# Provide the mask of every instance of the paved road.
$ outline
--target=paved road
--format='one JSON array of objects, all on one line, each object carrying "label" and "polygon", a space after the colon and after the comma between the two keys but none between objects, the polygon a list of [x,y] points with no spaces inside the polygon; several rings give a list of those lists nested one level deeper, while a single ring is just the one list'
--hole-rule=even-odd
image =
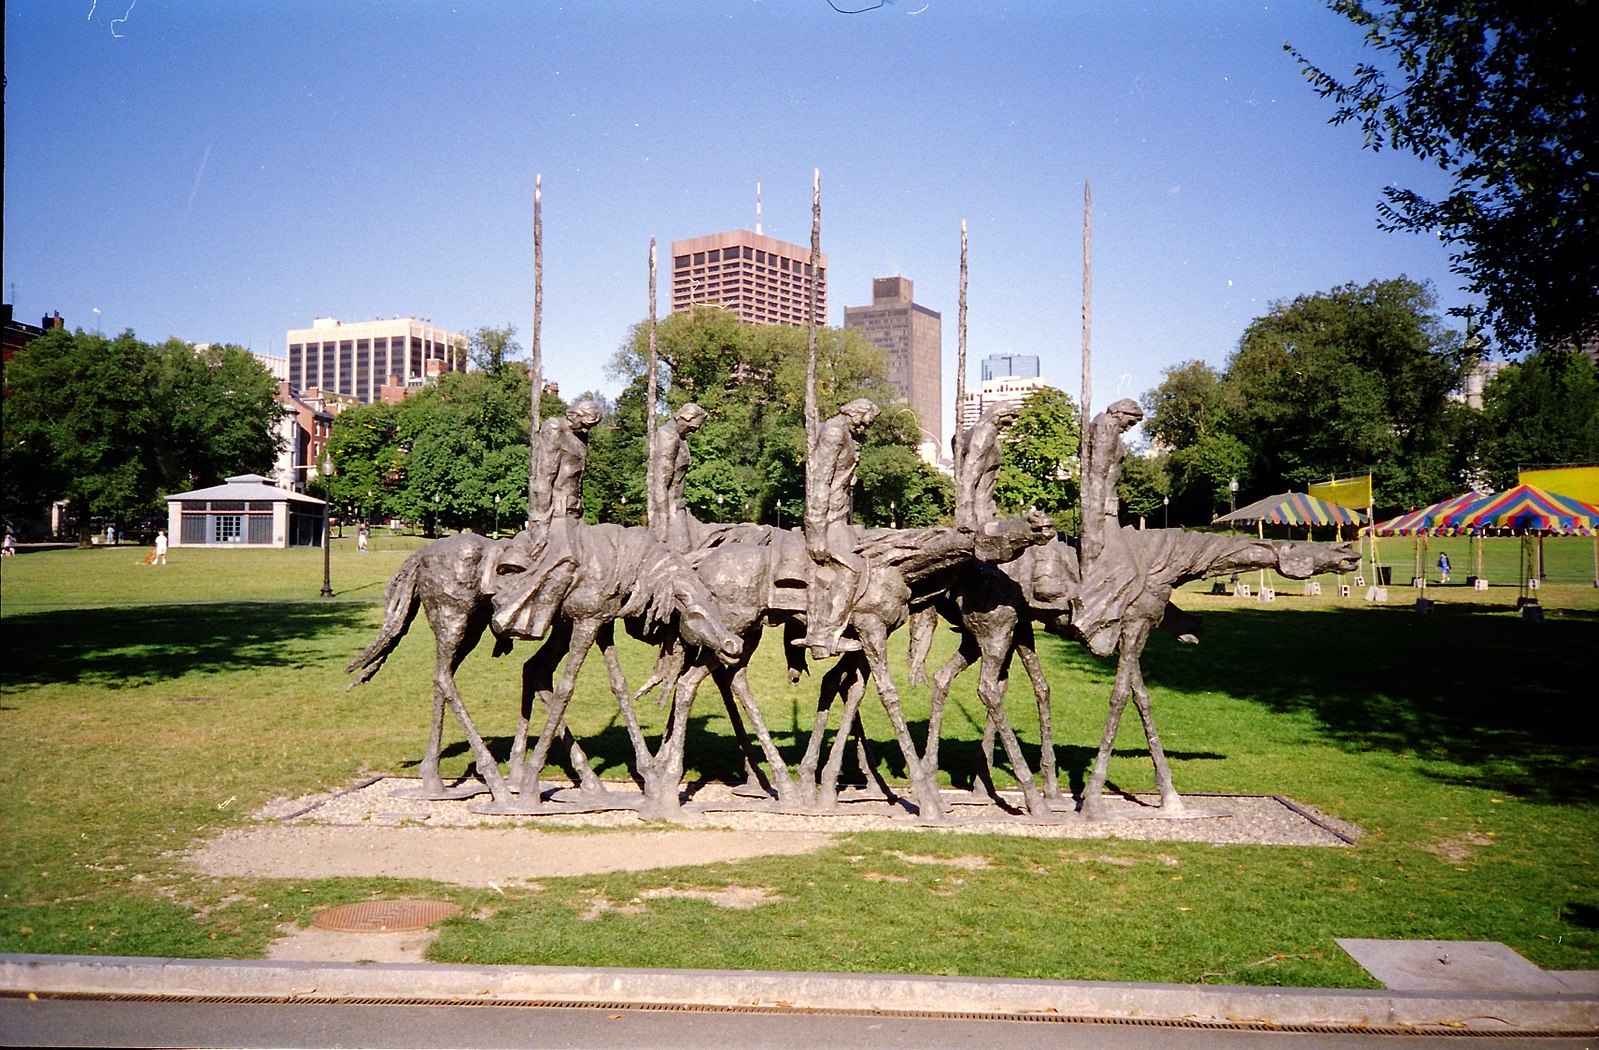
[{"label": "paved road", "polygon": [[433,1048],[437,1047],[646,1048],[774,1048],[870,1047],[874,1050],[937,1050],[989,1046],[1024,1046],[1032,1050],[1059,1048],[1211,1050],[1276,1050],[1328,1046],[1344,1050],[1399,1050],[1415,1046],[1444,1050],[1588,1047],[1598,1045],[1591,1040],[1499,1035],[1377,1035],[1350,1033],[1294,1033],[1069,1022],[882,1017],[817,1013],[729,1013],[677,1010],[422,1005],[230,1004],[0,998],[0,1040],[9,1045],[93,1047],[116,1046]]}]

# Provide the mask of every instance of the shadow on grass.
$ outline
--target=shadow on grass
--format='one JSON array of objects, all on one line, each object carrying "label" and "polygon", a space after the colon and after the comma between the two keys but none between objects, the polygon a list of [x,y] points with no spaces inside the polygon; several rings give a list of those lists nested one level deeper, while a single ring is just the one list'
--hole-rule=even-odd
[{"label": "shadow on grass", "polygon": [[[688,768],[698,773],[690,779],[735,784],[745,780],[744,759],[722,715],[691,715],[686,750]],[[636,761],[624,727],[616,721],[599,732],[579,740],[591,763],[604,777],[628,776]],[[951,787],[975,789],[984,760],[979,740],[947,737],[939,744],[940,768],[949,774]],[[1059,778],[1063,787],[1079,795],[1096,752],[1091,746],[1056,745]],[[910,781],[904,760],[895,741],[872,739],[869,744],[871,761],[889,782],[903,785]],[[774,741],[794,773],[804,752],[807,740],[794,734],[774,733]],[[864,778],[853,744],[847,748],[840,775],[841,782],[861,782]],[[504,735],[485,737],[484,742],[502,766],[509,758],[513,738]],[[1227,757],[1216,752],[1168,751],[1168,758],[1179,761],[1220,761]],[[558,743],[551,749],[549,765],[573,774],[565,746]],[[468,756],[471,750],[463,739],[443,746],[440,757],[447,759]],[[1024,756],[1036,775],[1042,750],[1035,744],[1023,743]],[[911,720],[908,725],[919,746],[925,738],[926,722]],[[1001,746],[995,743],[995,766],[1008,774],[1011,768]],[[1117,757],[1141,757],[1148,753],[1138,749],[1116,749]],[[834,739],[831,727],[823,744],[822,763]],[[652,748],[659,745],[659,736],[646,732],[646,739]],[[412,770],[420,765],[420,754],[402,765]],[[764,759],[757,759],[764,773]]]},{"label": "shadow on grass", "polygon": [[[1579,726],[1587,723],[1599,668],[1599,616],[1577,613],[1533,623],[1507,613],[1504,606],[1452,603],[1421,616],[1408,606],[1295,612],[1250,608],[1207,611],[1205,637],[1196,651],[1156,635],[1146,650],[1143,667],[1149,686],[1177,694],[1222,693],[1256,702],[1275,711],[1312,714],[1326,735],[1350,751],[1382,751],[1428,761],[1427,774],[1449,783],[1474,785],[1544,802],[1590,804],[1599,800],[1599,741]],[[1068,659],[1091,660],[1079,650]]]},{"label": "shadow on grass", "polygon": [[114,687],[133,686],[195,674],[244,670],[269,665],[287,669],[326,665],[328,656],[315,647],[320,635],[363,628],[369,609],[363,605],[306,603],[174,605],[64,610],[7,616],[0,646],[0,685],[7,687],[54,684],[85,684]]}]

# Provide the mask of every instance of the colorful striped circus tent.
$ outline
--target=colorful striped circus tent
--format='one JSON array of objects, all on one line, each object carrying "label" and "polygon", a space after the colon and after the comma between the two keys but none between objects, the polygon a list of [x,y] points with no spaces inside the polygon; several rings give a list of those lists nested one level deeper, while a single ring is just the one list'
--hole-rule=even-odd
[{"label": "colorful striped circus tent", "polygon": [[1441,522],[1456,512],[1466,509],[1482,501],[1488,494],[1474,490],[1372,525],[1368,531],[1381,536],[1422,534],[1439,532],[1443,528]]},{"label": "colorful striped circus tent", "polygon": [[1599,508],[1576,499],[1524,484],[1487,497],[1457,510],[1440,520],[1441,527],[1463,530],[1480,530],[1499,529],[1523,532],[1566,534],[1587,534],[1599,526]]},{"label": "colorful striped circus tent", "polygon": [[1213,524],[1242,524],[1312,526],[1358,525],[1367,520],[1362,512],[1322,500],[1308,494],[1289,492],[1260,500],[1214,519]]}]

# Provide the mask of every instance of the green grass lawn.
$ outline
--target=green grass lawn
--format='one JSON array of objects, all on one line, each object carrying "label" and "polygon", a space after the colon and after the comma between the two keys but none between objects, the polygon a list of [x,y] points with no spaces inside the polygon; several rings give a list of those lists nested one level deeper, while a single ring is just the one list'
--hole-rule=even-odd
[{"label": "green grass lawn", "polygon": [[[1270,606],[1186,588],[1178,603],[1206,615],[1207,635],[1196,649],[1156,635],[1143,663],[1180,790],[1283,793],[1361,826],[1355,848],[1220,847],[1130,839],[1061,841],[907,833],[855,835],[818,854],[619,875],[543,880],[542,888],[496,892],[386,879],[219,880],[190,873],[172,853],[242,822],[266,800],[343,786],[367,772],[413,773],[426,732],[433,646],[421,621],[372,684],[347,693],[341,666],[376,633],[384,580],[421,540],[378,535],[368,556],[336,541],[331,570],[337,601],[320,601],[321,552],[174,550],[167,568],[141,566],[138,548],[30,553],[0,562],[0,774],[7,789],[0,807],[0,951],[257,958],[282,922],[374,894],[426,893],[464,906],[430,951],[436,961],[989,974],[1108,980],[1364,986],[1371,980],[1332,943],[1335,936],[1502,940],[1545,968],[1597,968],[1599,937],[1599,749],[1589,725],[1599,658],[1599,594],[1578,575],[1541,591],[1547,619],[1530,623],[1515,613],[1516,586],[1432,588],[1433,613],[1418,615],[1399,586],[1386,607],[1284,590]],[[1050,638],[1041,650],[1055,693],[1057,750],[1064,779],[1080,787],[1100,732],[1112,666]],[[493,749],[508,751],[521,659],[468,659],[458,678]],[[597,659],[585,670],[571,722],[605,772],[621,775],[629,752]],[[772,639],[756,657],[755,687],[780,746],[793,753],[814,704],[815,678],[789,688]],[[622,904],[655,887],[767,886],[776,900],[742,912],[691,899],[652,899],[641,913],[580,918],[598,895]],[[718,701],[706,692],[691,723],[690,774],[732,778],[740,762]],[[970,673],[958,683],[946,725],[945,768],[968,780],[982,721]],[[1110,769],[1115,786],[1146,791],[1153,781],[1136,718],[1127,720]],[[881,707],[869,699],[865,720],[889,776],[901,773]],[[1037,751],[1031,692],[1019,674],[1009,700],[1018,729]],[[984,857],[981,868],[907,864],[893,852]],[[926,691],[902,686],[914,732],[925,727]],[[451,724],[445,771],[462,773],[470,760]],[[624,653],[630,679],[643,677],[651,654],[632,646]],[[1579,569],[1585,539],[1564,547]],[[661,715],[648,703],[640,712],[657,729]]]}]

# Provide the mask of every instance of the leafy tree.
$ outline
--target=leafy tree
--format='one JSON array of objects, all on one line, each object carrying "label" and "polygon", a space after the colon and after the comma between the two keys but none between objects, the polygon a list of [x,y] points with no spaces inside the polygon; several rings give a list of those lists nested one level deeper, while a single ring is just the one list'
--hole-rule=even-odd
[{"label": "leafy tree", "polygon": [[246,352],[234,346],[199,351],[175,340],[154,349],[128,331],[111,340],[93,333],[55,329],[18,351],[5,370],[6,399],[4,436],[5,494],[7,511],[64,498],[78,523],[80,545],[88,545],[92,513],[116,519],[157,512],[161,495],[196,485],[214,484],[235,471],[269,471],[276,450],[270,426],[277,416],[272,377]]},{"label": "leafy tree", "polygon": [[[369,405],[343,412],[335,420],[329,446],[336,466],[331,488],[333,502],[425,523],[431,533],[442,522],[488,531],[495,520],[496,495],[502,527],[525,520],[529,463],[529,376],[524,362],[508,362],[497,372],[446,373],[396,406]],[[566,404],[546,390],[541,400],[541,419],[566,412]]]},{"label": "leafy tree", "polygon": [[1164,502],[1170,496],[1170,477],[1168,471],[1168,456],[1161,454],[1147,454],[1142,451],[1132,451],[1124,460],[1118,484],[1118,499],[1122,522],[1126,524],[1138,524],[1141,520],[1150,528],[1162,527],[1169,516],[1169,506]]},{"label": "leafy tree", "polygon": [[[708,306],[671,315],[657,325],[659,421],[690,399],[708,410],[708,420],[693,438],[694,464],[685,482],[685,498],[697,516],[738,520],[746,516],[768,522],[777,520],[777,501],[782,500],[788,524],[799,523],[804,497],[804,395],[806,331],[789,326],[745,325],[732,313]],[[863,498],[857,508],[859,520],[869,525],[889,520],[891,502],[903,522],[908,514],[948,513],[936,473],[915,455],[919,421],[909,406],[897,405],[887,378],[887,355],[855,332],[825,328],[818,331],[817,410],[824,419],[851,398],[867,396],[887,407],[863,442],[861,481],[870,473],[873,486],[897,495]],[[627,385],[619,405],[614,446],[591,437],[590,470],[599,478],[618,478],[602,496],[612,507],[627,480],[642,486],[648,329],[641,323],[612,359],[608,372]],[[878,446],[902,446],[912,450],[910,457],[874,453]],[[627,467],[618,471],[603,461],[605,455],[620,457]]]},{"label": "leafy tree", "polygon": [[994,495],[1001,512],[1019,514],[1034,506],[1055,518],[1056,528],[1076,532],[1080,494],[1078,478],[1080,443],[1079,411],[1069,394],[1048,386],[1028,396],[1018,417],[1004,436],[1004,452]]},{"label": "leafy tree", "polygon": [[275,425],[281,414],[276,381],[250,352],[233,344],[198,348],[174,338],[153,350],[166,432],[163,440],[153,449],[159,486],[168,492],[223,482],[226,477],[240,473],[270,474],[277,454]]},{"label": "leafy tree", "polygon": [[1141,399],[1146,413],[1142,430],[1158,449],[1167,450],[1159,465],[1165,482],[1158,494],[1172,499],[1172,513],[1180,523],[1207,523],[1228,503],[1230,479],[1248,476],[1249,449],[1229,431],[1223,393],[1225,375],[1202,361],[1190,360],[1166,368],[1161,384]]},{"label": "leafy tree", "polygon": [[514,337],[516,329],[513,325],[508,324],[502,327],[483,326],[470,333],[468,339],[468,360],[479,370],[497,376],[522,354],[522,348]]},{"label": "leafy tree", "polygon": [[1459,441],[1465,410],[1448,399],[1460,379],[1458,338],[1434,316],[1435,300],[1426,286],[1402,278],[1359,286],[1351,285],[1273,305],[1269,314],[1252,322],[1228,362],[1222,397],[1228,431],[1249,450],[1249,466],[1240,476],[1249,498],[1366,468],[1373,472],[1379,499],[1387,505],[1420,505],[1448,494],[1459,485],[1465,464]]},{"label": "leafy tree", "polygon": [[1592,149],[1599,136],[1589,49],[1594,29],[1592,4],[1557,0],[1475,0],[1471,2],[1329,0],[1331,9],[1365,31],[1366,45],[1393,68],[1362,61],[1348,80],[1332,75],[1286,44],[1317,93],[1337,104],[1332,123],[1356,122],[1364,132],[1366,149],[1405,149],[1451,173],[1454,188],[1443,200],[1432,201],[1409,189],[1389,188],[1379,209],[1381,228],[1438,235],[1452,247],[1452,267],[1485,302],[1487,318],[1502,344],[1516,350],[1556,345],[1599,333],[1599,208]]},{"label": "leafy tree", "polygon": [[1484,480],[1498,489],[1513,486],[1522,467],[1599,462],[1599,374],[1585,353],[1546,349],[1500,371],[1485,389],[1483,411],[1477,421],[1477,465]]}]

